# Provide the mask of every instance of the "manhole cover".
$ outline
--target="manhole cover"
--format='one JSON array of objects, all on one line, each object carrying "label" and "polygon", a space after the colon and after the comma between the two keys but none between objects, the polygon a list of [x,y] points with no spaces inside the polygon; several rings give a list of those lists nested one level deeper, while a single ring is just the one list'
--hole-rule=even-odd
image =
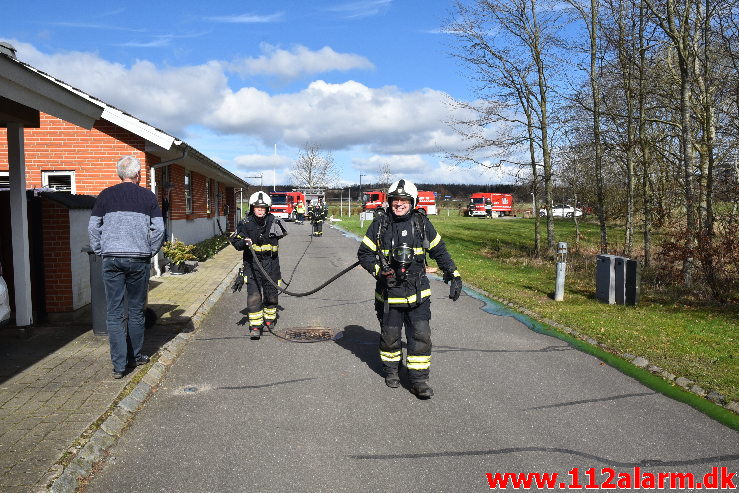
[{"label": "manhole cover", "polygon": [[282,339],[297,342],[317,342],[333,340],[336,338],[337,332],[333,329],[322,327],[303,327],[301,328],[296,328],[284,329],[275,331],[276,336]]}]

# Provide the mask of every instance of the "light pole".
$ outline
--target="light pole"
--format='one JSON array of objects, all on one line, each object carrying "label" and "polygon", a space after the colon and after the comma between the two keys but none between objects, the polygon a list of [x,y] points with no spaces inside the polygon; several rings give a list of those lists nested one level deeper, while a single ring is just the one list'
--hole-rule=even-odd
[{"label": "light pole", "polygon": [[368,176],[365,174],[360,174],[359,177],[359,191],[360,213],[360,227],[363,228],[364,214],[364,212],[361,207],[361,203],[363,195],[362,194],[362,177]]},{"label": "light pole", "polygon": [[252,176],[245,176],[244,178],[250,179],[253,178],[259,178],[260,180],[260,188],[262,188],[263,184],[263,176],[261,173],[260,175]]},{"label": "light pole", "polygon": [[273,191],[276,191],[276,172],[277,154],[276,143],[274,146],[274,152],[273,173]]},{"label": "light pole", "polygon": [[[259,178],[260,180],[260,188],[262,188],[263,184],[263,176],[261,173],[260,175],[250,176],[245,176],[246,179]],[[243,188],[242,190],[241,200],[240,209],[240,216],[243,217]]]},{"label": "light pole", "polygon": [[362,177],[365,177],[369,175],[364,174],[360,174],[359,177],[359,199],[361,202],[362,198]]}]

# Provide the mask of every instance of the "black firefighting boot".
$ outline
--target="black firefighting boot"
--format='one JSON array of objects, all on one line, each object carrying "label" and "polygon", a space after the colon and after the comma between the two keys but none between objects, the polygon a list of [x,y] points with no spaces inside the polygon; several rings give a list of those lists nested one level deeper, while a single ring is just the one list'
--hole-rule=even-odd
[{"label": "black firefighting boot", "polygon": [[250,335],[250,339],[255,340],[259,340],[262,334],[262,326],[251,326],[250,329],[249,333]]},{"label": "black firefighting boot", "polygon": [[420,399],[430,399],[433,394],[433,389],[429,386],[427,381],[418,381],[412,383],[411,388],[411,392],[415,395]]},{"label": "black firefighting boot", "polygon": [[393,370],[386,370],[385,375],[385,383],[387,387],[392,388],[398,388],[400,385],[400,381],[398,371],[397,369]]}]

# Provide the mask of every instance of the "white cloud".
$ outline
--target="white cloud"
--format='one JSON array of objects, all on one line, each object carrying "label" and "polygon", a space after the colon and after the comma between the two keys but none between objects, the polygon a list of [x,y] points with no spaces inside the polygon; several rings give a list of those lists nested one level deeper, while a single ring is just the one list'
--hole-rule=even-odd
[{"label": "white cloud", "polygon": [[[322,149],[345,153],[349,158],[338,164],[373,171],[378,168],[376,161],[389,160],[397,169],[392,173],[410,173],[425,181],[431,176],[458,182],[458,176],[468,176],[430,161],[428,155],[464,149],[464,141],[446,125],[449,120],[462,118],[449,103],[445,92],[429,89],[407,92],[392,86],[372,88],[355,81],[332,83],[316,80],[299,92],[274,94],[252,87],[230,88],[224,62],[210,61],[201,65],[176,67],[159,66],[142,59],[129,67],[105,60],[95,53],[72,52],[45,54],[26,43],[11,41],[18,49],[18,58],[140,119],[188,141],[196,147],[203,142],[204,151],[225,166],[243,170],[249,175],[260,169],[288,169],[287,160],[295,157],[307,142],[318,144]],[[279,145],[280,158],[276,163],[271,151],[275,144]],[[359,155],[360,161],[351,160]]]},{"label": "white cloud", "polygon": [[138,61],[129,68],[121,64],[109,62],[92,53],[68,52],[50,55],[42,53],[29,44],[13,42],[17,49],[19,59],[75,87],[140,119],[171,133],[178,134],[188,125],[200,121],[219,104],[227,89],[227,79],[219,62],[212,61],[202,65],[193,66],[160,68],[148,61]]},{"label": "white cloud", "polygon": [[392,0],[356,0],[358,1],[349,2],[324,9],[325,11],[334,12],[345,18],[352,19],[357,19],[367,17],[378,14],[385,11],[390,7]]},{"label": "white cloud", "polygon": [[219,23],[236,23],[240,24],[249,23],[269,23],[281,20],[284,16],[284,12],[278,12],[266,15],[250,14],[244,14],[228,16],[216,16],[205,18],[209,21]]},{"label": "white cloud", "polygon": [[299,148],[309,140],[329,149],[346,149],[356,146],[365,146],[370,152],[400,154],[415,154],[437,152],[445,145],[458,149],[462,140],[450,131],[445,122],[450,119],[450,108],[446,103],[446,93],[429,89],[412,92],[403,92],[392,86],[373,89],[355,81],[333,84],[318,80],[313,82],[305,89],[297,93],[271,95],[252,87],[245,87],[224,97],[219,108],[207,117],[206,124],[225,133],[243,133],[261,137],[266,144],[278,140]]},{"label": "white cloud", "polygon": [[331,48],[326,46],[315,52],[302,45],[293,46],[291,50],[286,50],[267,43],[261,43],[260,48],[263,53],[260,57],[240,59],[229,65],[229,69],[244,76],[259,75],[272,75],[286,80],[314,74],[335,71],[345,71],[355,69],[371,69],[375,67],[367,58],[354,54],[338,53]]},{"label": "white cloud", "polygon": [[286,168],[291,166],[294,160],[287,156],[281,155],[249,154],[236,156],[233,160],[237,168],[246,171],[261,170],[277,168]]},{"label": "white cloud", "polygon": [[390,171],[393,175],[406,174],[410,174],[419,175],[431,171],[431,166],[421,155],[374,155],[368,158],[356,158],[352,160],[353,167],[358,170],[368,172],[371,176],[379,173],[380,166],[385,164],[389,165]]},{"label": "white cloud", "polygon": [[508,168],[486,168],[479,166],[461,166],[440,161],[432,162],[420,155],[374,155],[367,158],[356,158],[351,161],[354,169],[367,173],[368,177],[364,181],[371,182],[378,179],[380,165],[388,164],[394,180],[404,178],[419,183],[475,183],[482,184],[505,183],[513,182],[512,169]]}]

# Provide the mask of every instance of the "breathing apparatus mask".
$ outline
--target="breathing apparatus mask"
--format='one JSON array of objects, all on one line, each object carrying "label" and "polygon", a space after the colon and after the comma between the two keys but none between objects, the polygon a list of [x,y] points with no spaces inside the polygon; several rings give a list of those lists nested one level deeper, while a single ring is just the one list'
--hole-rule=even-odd
[{"label": "breathing apparatus mask", "polygon": [[407,272],[409,267],[413,261],[414,257],[414,249],[407,244],[404,243],[399,246],[394,248],[391,252],[391,262],[392,266],[395,271],[395,276],[397,281],[400,282],[404,281],[407,277]]}]

